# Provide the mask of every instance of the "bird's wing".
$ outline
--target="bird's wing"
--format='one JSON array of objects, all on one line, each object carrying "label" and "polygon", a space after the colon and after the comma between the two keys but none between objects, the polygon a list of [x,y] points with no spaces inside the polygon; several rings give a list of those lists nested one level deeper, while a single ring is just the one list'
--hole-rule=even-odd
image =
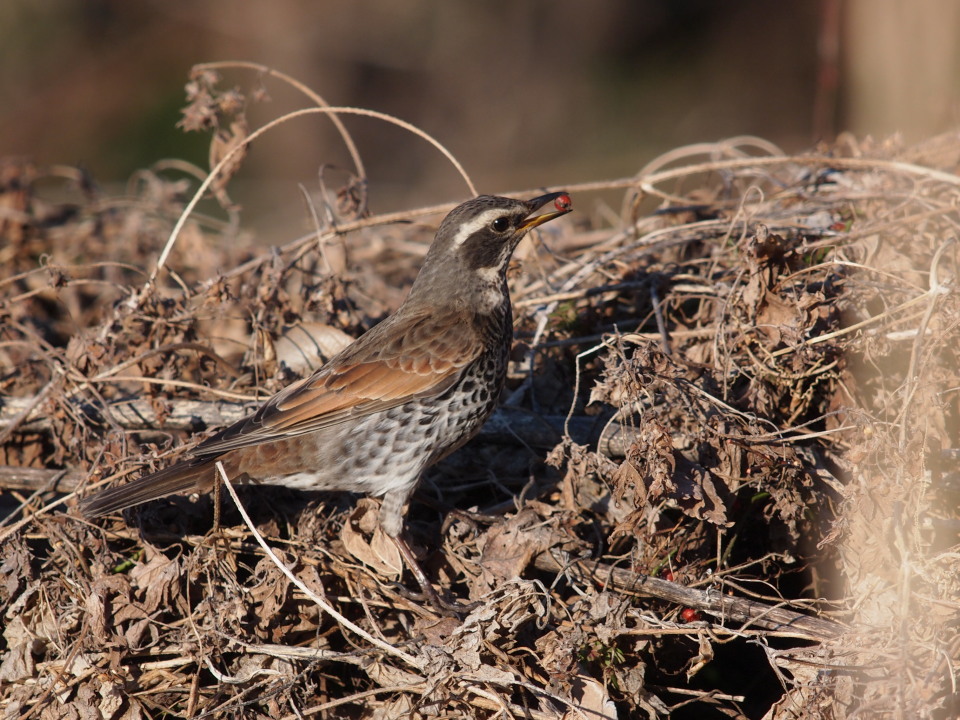
[{"label": "bird's wing", "polygon": [[312,432],[355,418],[399,406],[412,399],[439,395],[456,383],[466,367],[483,352],[482,340],[466,317],[424,312],[410,315],[389,318],[346,348],[314,374],[283,389],[264,404],[257,412],[227,428],[197,446],[193,453],[195,457],[213,457],[233,449]]}]

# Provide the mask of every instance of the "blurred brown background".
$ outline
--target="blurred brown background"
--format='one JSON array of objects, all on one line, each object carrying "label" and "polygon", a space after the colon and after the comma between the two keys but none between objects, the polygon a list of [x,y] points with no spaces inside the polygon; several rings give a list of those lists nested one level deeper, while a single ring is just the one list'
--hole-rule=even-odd
[{"label": "blurred brown background", "polygon": [[[30,156],[41,163],[80,164],[102,184],[124,181],[133,171],[166,157],[184,158],[206,166],[206,138],[176,130],[187,74],[193,63],[227,59],[256,61],[295,76],[336,105],[356,105],[395,114],[434,135],[461,159],[482,193],[628,176],[666,148],[742,134],[758,134],[793,152],[845,130],[882,136],[899,131],[911,142],[956,124],[960,4],[951,0],[828,0],[799,2],[680,0],[473,0],[274,0],[268,3],[221,0],[130,2],[123,0],[5,0],[0,6],[0,155]],[[296,184],[314,187],[321,164],[351,165],[328,120],[312,117],[291,122],[257,143],[231,191],[244,206],[244,223],[277,241],[310,225]],[[368,167],[374,212],[459,199],[467,192],[448,163],[422,140],[373,119],[346,118]],[[272,102],[251,108],[254,126],[308,101],[272,79],[265,85]],[[224,84],[248,90],[258,84],[253,73],[230,72]]]}]

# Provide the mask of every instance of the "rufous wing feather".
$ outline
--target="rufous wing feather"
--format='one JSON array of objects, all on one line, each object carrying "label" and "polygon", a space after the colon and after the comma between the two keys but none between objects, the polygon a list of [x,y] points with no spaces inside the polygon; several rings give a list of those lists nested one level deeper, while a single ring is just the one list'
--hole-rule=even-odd
[{"label": "rufous wing feather", "polygon": [[213,458],[231,450],[316,431],[348,420],[401,405],[413,399],[439,395],[456,383],[465,368],[479,356],[483,349],[479,337],[464,346],[462,329],[463,318],[451,319],[447,314],[423,314],[415,316],[394,316],[372,330],[346,349],[313,375],[286,388],[274,396],[254,414],[200,444],[194,451],[196,457]]}]

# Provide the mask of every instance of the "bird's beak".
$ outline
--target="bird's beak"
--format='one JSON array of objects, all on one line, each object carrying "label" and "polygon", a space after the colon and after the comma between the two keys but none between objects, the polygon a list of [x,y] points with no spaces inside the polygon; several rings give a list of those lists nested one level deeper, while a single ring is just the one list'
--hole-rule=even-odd
[{"label": "bird's beak", "polygon": [[[562,191],[544,195],[527,201],[531,215],[518,227],[517,234],[524,233],[549,221],[572,211],[572,202],[568,193]],[[555,210],[539,215],[532,214],[552,201]]]}]

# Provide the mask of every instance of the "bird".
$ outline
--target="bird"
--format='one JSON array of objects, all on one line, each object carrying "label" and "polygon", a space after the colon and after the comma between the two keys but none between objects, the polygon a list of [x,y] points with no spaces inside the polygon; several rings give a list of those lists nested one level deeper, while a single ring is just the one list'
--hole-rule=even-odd
[{"label": "bird", "polygon": [[436,608],[447,608],[419,565],[404,535],[405,509],[425,470],[471,440],[494,410],[504,385],[513,332],[507,269],[514,250],[530,230],[572,211],[570,195],[563,190],[524,200],[480,194],[454,208],[441,222],[414,283],[397,311],[367,331],[311,374],[285,387],[249,415],[197,444],[182,461],[128,483],[102,490],[81,502],[81,514],[90,519],[174,494],[209,492],[216,482],[216,463],[220,461],[231,481],[282,486],[307,491],[351,491],[381,498],[378,524],[394,544],[426,597]]}]

